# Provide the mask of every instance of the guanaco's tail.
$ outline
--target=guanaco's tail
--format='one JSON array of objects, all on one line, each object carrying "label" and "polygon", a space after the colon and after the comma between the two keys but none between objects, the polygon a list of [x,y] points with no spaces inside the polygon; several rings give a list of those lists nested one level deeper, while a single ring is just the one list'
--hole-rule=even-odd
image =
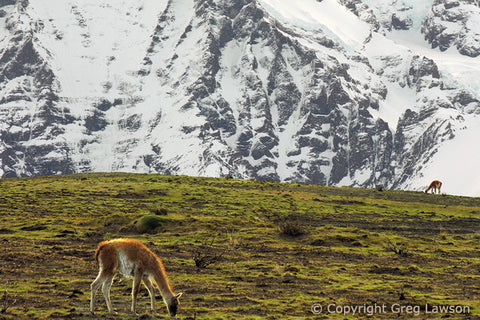
[{"label": "guanaco's tail", "polygon": [[105,241],[101,242],[98,246],[98,247],[95,252],[95,260],[98,264],[98,256],[101,251],[103,248],[108,242],[109,241]]}]

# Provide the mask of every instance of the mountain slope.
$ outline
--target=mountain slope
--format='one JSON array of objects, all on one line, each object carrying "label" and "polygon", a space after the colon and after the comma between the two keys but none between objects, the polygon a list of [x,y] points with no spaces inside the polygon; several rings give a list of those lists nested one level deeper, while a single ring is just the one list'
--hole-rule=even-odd
[{"label": "mountain slope", "polygon": [[[0,143],[0,173],[4,176],[23,176],[95,171],[124,171],[211,176],[233,176],[238,178],[371,187],[420,188],[432,178],[441,178],[438,152],[467,125],[475,123],[480,109],[480,89],[470,79],[477,69],[479,59],[461,54],[475,49],[458,52],[469,63],[452,82],[452,64],[443,64],[429,54],[439,49],[429,49],[423,39],[406,46],[405,35],[431,34],[429,26],[441,23],[438,1],[415,2],[387,7],[378,1],[334,0],[289,2],[277,0],[209,0],[125,1],[119,9],[104,1],[57,1],[52,5],[36,0],[24,0],[14,4],[8,1],[2,4],[0,51]],[[478,5],[459,5],[467,17],[461,23],[468,24]],[[470,48],[475,48],[475,35],[469,33]],[[472,188],[454,192],[471,194]]]}]

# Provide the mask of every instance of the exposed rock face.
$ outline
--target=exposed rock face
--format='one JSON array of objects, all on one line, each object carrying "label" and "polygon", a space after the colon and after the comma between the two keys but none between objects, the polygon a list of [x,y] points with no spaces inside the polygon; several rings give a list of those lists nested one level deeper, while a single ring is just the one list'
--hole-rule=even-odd
[{"label": "exposed rock face", "polygon": [[[312,32],[277,21],[259,2],[252,0],[170,0],[164,3],[125,1],[125,12],[118,12],[105,1],[91,2],[97,9],[91,10],[77,1],[66,1],[61,16],[43,16],[39,2],[0,0],[2,35],[0,42],[0,172],[3,177],[57,174],[92,171],[127,171],[218,176],[332,185],[399,186],[413,173],[422,169],[422,163],[435,153],[440,143],[453,137],[455,126],[460,125],[462,109],[479,110],[479,102],[474,95],[445,83],[434,61],[408,52],[366,57],[361,51],[347,51],[330,35],[320,30]],[[400,5],[381,19],[361,0],[343,0],[340,2],[370,25],[371,35],[365,42],[366,47],[378,30],[410,29],[413,23],[408,13],[410,8]],[[393,84],[416,95],[412,104],[394,125],[381,115]],[[67,46],[75,47],[68,57],[72,63],[86,68],[67,73],[72,67],[62,55]],[[118,18],[103,25],[102,19],[113,13],[125,16],[129,23],[123,26]],[[108,42],[108,32],[122,34],[114,41]],[[124,31],[134,27],[139,29],[132,35]],[[98,18],[96,10],[108,15]],[[139,49],[128,52],[128,45]]]},{"label": "exposed rock face", "polygon": [[[60,173],[74,173],[74,168],[69,157],[69,149],[66,143],[59,137],[66,131],[65,126],[72,122],[72,117],[58,106],[57,86],[55,76],[45,60],[40,56],[35,47],[34,40],[34,33],[18,29],[14,23],[9,22],[11,35],[7,46],[0,49],[0,118],[0,157],[1,167],[0,171],[4,177],[13,177],[23,175],[42,175]],[[23,12],[28,3],[24,1],[17,4],[18,11]],[[3,1],[0,5],[4,7],[12,5],[13,1]],[[6,19],[14,17],[10,14]]]},{"label": "exposed rock face", "polygon": [[462,54],[473,57],[477,57],[480,53],[480,4],[474,0],[435,0],[431,10],[424,21],[422,28],[426,40],[430,42],[434,48],[438,47],[440,50],[444,51],[454,46]]},{"label": "exposed rock face", "polygon": [[385,30],[389,31],[394,30],[408,30],[413,26],[413,22],[410,16],[412,9],[412,7],[405,5],[403,1],[391,0],[385,0],[376,2],[372,2],[373,8],[369,6],[369,2],[361,0],[341,0],[339,1],[354,13],[362,20],[370,24],[373,31],[377,32]]},{"label": "exposed rock face", "polygon": [[372,9],[365,3],[361,0],[340,0],[339,2],[341,3],[350,10],[362,20],[368,23],[372,27],[372,31],[378,32],[381,26],[379,20],[375,15]]}]

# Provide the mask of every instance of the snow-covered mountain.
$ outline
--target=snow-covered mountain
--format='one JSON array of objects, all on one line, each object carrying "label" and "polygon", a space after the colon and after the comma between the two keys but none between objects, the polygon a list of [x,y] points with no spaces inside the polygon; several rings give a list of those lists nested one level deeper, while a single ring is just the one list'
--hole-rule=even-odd
[{"label": "snow-covered mountain", "polygon": [[433,179],[443,180],[443,192],[480,196],[480,148],[474,144],[480,133],[480,2],[474,0],[123,0],[117,4],[103,0],[0,0],[0,176],[7,177],[98,171],[154,172],[206,176],[232,176],[236,178],[420,190]]}]

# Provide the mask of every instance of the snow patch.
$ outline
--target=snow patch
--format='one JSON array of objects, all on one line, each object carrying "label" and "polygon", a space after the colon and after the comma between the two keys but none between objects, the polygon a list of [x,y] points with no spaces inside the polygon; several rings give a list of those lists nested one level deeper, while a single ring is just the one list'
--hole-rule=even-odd
[{"label": "snow patch", "polygon": [[355,50],[359,49],[370,33],[370,26],[366,23],[362,21],[350,11],[335,0],[324,0],[320,2],[313,0],[297,0],[293,1],[275,0],[259,0],[260,4],[271,14],[277,19],[282,22],[309,31],[322,30],[345,47],[345,48]]},{"label": "snow patch", "polygon": [[442,53],[438,48],[432,49],[429,43],[424,40],[420,32],[411,30],[409,31],[393,31],[386,36],[398,45],[402,46],[421,56],[431,59],[436,63],[442,76],[443,77],[458,85],[467,89],[480,100],[480,56],[474,58],[460,54],[457,49],[452,47]]},{"label": "snow patch", "polygon": [[388,92],[385,100],[381,100],[379,104],[379,111],[372,108],[368,109],[373,116],[381,119],[388,123],[389,127],[392,132],[396,131],[398,121],[407,109],[415,109],[416,99],[416,94],[415,89],[412,89],[406,86],[402,87],[397,83],[387,81],[383,83],[386,85]]},{"label": "snow patch", "polygon": [[480,154],[478,146],[475,142],[475,138],[480,137],[480,117],[473,115],[467,115],[462,127],[455,132],[455,138],[444,142],[439,148],[437,152],[430,160],[426,168],[422,172],[422,177],[417,177],[411,185],[407,186],[417,190],[425,190],[430,182],[437,179],[443,182],[441,192],[447,194],[480,197],[480,172],[478,168],[480,161]]},{"label": "snow patch", "polygon": [[121,90],[126,86],[130,86],[129,76],[138,70],[150,41],[150,36],[157,23],[158,13],[165,8],[167,1],[150,1],[124,0],[121,6],[113,5],[107,0],[81,1],[51,0],[47,2],[40,0],[31,0],[28,7],[28,11],[29,23],[35,25],[37,38],[36,45],[40,52],[53,57],[51,61],[52,67],[62,86],[62,95],[70,97],[105,96],[106,91],[111,90],[110,94],[119,95],[126,94]]}]

